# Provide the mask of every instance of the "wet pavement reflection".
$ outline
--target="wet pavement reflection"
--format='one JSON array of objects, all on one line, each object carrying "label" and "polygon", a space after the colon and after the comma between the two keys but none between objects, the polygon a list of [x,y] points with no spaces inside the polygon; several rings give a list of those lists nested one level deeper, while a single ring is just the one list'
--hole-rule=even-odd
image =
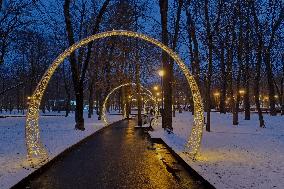
[{"label": "wet pavement reflection", "polygon": [[91,188],[97,188],[101,189],[108,188],[124,188],[131,189],[161,188],[165,189],[184,188],[204,188],[201,183],[193,177],[182,167],[162,144],[152,144],[149,139],[149,135],[141,129],[135,129],[136,121],[125,120],[114,124],[111,126],[96,133],[83,143],[56,162],[39,176],[25,183],[25,188],[58,189],[82,188],[86,189]]}]

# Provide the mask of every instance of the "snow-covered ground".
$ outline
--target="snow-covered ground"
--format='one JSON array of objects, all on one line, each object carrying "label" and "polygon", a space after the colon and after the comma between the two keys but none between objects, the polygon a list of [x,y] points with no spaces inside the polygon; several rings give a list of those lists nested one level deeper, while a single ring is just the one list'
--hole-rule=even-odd
[{"label": "snow-covered ground", "polygon": [[[24,134],[25,132],[25,117],[9,117],[7,118],[0,118],[0,188],[2,189],[9,188],[25,177],[29,174],[34,171],[26,162],[26,151]],[[68,117],[60,116],[40,116],[40,125],[42,141],[49,153],[51,159],[64,150],[100,129],[104,126],[102,121],[98,121],[96,115],[90,119],[87,117],[87,113],[84,114],[86,131],[79,131],[74,129],[75,122],[74,121],[74,114],[72,114]],[[109,115],[107,117],[110,123],[123,119],[121,115]],[[53,112],[48,114],[58,114]],[[60,114],[64,116],[64,112]]]},{"label": "snow-covered ground", "polygon": [[159,125],[154,131],[150,133],[153,138],[161,138],[170,146],[193,168],[201,175],[211,183],[218,189],[228,188],[233,189],[247,188],[264,189],[275,188],[284,189],[284,116],[277,116],[273,117],[268,115],[263,115],[266,123],[266,128],[259,128],[257,114],[252,114],[252,119],[249,121],[244,120],[244,115],[240,113],[240,121],[239,126],[232,126],[232,114],[220,114],[216,112],[212,113],[211,133],[204,131],[203,139],[200,153],[196,161],[192,161],[183,151],[183,147],[187,140],[190,132],[193,118],[190,112],[184,112],[181,114],[177,113],[173,121],[174,134],[167,134]]},{"label": "snow-covered ground", "polygon": [[[187,155],[183,153],[183,147],[187,140],[191,129],[192,119],[192,114],[186,111],[181,114],[177,113],[174,119],[174,134],[166,134],[160,126],[156,127],[154,132],[149,133],[154,137],[160,137],[179,154],[194,169],[217,188],[253,188],[258,189],[279,188],[284,189],[284,117],[279,116],[273,117],[265,114],[266,128],[258,128],[258,118],[256,114],[252,114],[252,120],[245,121],[240,113],[240,123],[237,127],[232,125],[232,118],[230,114],[222,115],[216,112],[212,113],[212,124],[210,133],[204,131],[203,140],[200,153],[196,161],[192,161]],[[26,162],[26,154],[24,134],[25,117],[11,117],[7,118],[0,118],[0,189],[9,188],[33,171]],[[85,113],[85,126],[86,130],[82,132],[74,130],[74,116],[72,113],[69,117],[59,116],[40,116],[41,137],[43,142],[52,158],[67,148],[93,133],[103,127],[103,123],[95,116],[89,120]],[[112,115],[107,117],[113,122],[123,118],[119,115]],[[54,112],[46,114],[59,114]],[[17,112],[11,114],[14,116]],[[62,111],[61,115],[65,115]]]}]

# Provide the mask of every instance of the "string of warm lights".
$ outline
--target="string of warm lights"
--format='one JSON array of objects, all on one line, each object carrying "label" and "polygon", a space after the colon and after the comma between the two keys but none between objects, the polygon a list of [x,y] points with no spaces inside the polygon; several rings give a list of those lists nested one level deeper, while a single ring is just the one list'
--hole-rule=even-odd
[{"label": "string of warm lights", "polygon": [[134,38],[138,38],[142,40],[146,41],[160,48],[166,52],[169,56],[173,58],[180,68],[184,74],[187,80],[192,92],[194,104],[194,121],[192,130],[187,145],[192,155],[195,156],[199,149],[201,142],[202,134],[204,126],[203,121],[203,105],[201,97],[198,86],[193,77],[190,73],[186,65],[176,53],[168,47],[162,43],[146,35],[130,31],[117,30],[113,30],[96,34],[88,37],[74,44],[67,49],[57,57],[45,73],[42,78],[38,85],[33,94],[30,98],[26,121],[25,133],[27,150],[28,154],[28,158],[31,164],[36,164],[45,160],[48,158],[48,155],[42,144],[40,140],[39,123],[38,125],[39,113],[39,108],[43,95],[52,76],[59,65],[63,62],[65,58],[69,56],[77,49],[95,40],[109,37],[114,36],[124,36]]}]

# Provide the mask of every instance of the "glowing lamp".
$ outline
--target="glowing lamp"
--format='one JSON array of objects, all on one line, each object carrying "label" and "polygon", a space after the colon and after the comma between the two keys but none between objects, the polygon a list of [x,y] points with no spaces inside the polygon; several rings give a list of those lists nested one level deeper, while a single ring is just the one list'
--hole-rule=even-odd
[{"label": "glowing lamp", "polygon": [[159,70],[158,73],[160,77],[163,77],[165,75],[165,71],[163,70]]}]

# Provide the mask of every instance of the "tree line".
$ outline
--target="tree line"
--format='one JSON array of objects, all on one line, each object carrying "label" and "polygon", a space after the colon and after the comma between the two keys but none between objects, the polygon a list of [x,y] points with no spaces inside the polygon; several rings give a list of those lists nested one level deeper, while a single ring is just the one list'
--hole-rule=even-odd
[{"label": "tree line", "polygon": [[[28,98],[32,93],[41,77],[55,58],[69,46],[88,36],[105,31],[114,30],[128,30],[146,34],[157,39],[178,53],[187,65],[199,86],[206,110],[206,129],[210,132],[210,113],[213,108],[221,113],[229,112],[233,114],[232,124],[238,125],[240,111],[245,111],[245,119],[249,121],[252,109],[258,113],[260,127],[265,127],[265,122],[263,118],[264,103],[270,115],[275,116],[279,112],[284,115],[284,55],[283,47],[284,3],[280,0],[228,0],[158,0],[154,1],[146,0],[101,0],[97,1],[83,0],[54,0],[49,2],[38,0],[31,1],[25,0],[2,0],[1,4],[0,23],[0,111],[15,109],[23,112],[27,107]],[[45,94],[41,106],[41,110],[49,109],[49,101],[54,100],[64,100],[67,116],[71,110],[70,101],[76,100],[75,113],[76,128],[84,131],[84,107],[87,103],[89,107],[88,117],[92,117],[94,107],[97,107],[97,113],[100,114],[102,101],[112,88],[127,82],[137,82],[137,88],[122,88],[119,94],[114,97],[122,105],[128,102],[127,98],[131,92],[141,94],[141,85],[146,86],[152,90],[153,85],[160,84],[160,78],[156,71],[160,69],[164,70],[162,93],[164,98],[163,121],[163,127],[172,130],[172,116],[175,116],[175,107],[193,105],[191,92],[182,73],[167,54],[156,47],[140,40],[123,37],[111,37],[93,42],[77,50],[59,67],[52,79]],[[137,96],[137,104],[141,121],[141,97]]]}]

